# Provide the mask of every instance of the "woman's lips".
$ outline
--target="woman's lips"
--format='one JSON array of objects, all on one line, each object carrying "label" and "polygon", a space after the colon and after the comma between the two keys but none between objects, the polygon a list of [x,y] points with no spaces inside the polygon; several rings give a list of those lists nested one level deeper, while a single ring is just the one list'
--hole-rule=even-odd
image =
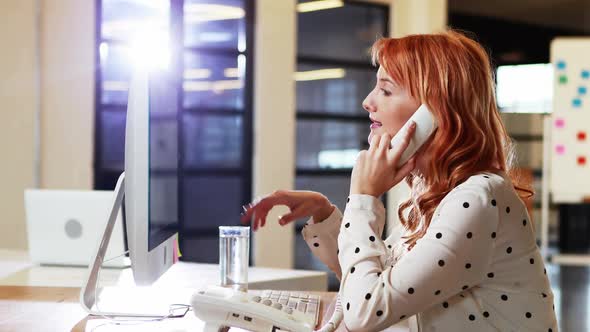
[{"label": "woman's lips", "polygon": [[382,126],[382,124],[378,122],[373,122],[372,124],[371,122],[370,128],[373,129],[378,128]]}]

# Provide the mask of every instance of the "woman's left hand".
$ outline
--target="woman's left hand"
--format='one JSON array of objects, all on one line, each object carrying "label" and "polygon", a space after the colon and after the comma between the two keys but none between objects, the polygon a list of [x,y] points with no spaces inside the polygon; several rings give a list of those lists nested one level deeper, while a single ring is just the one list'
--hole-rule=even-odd
[{"label": "woman's left hand", "polygon": [[392,137],[388,134],[374,135],[371,140],[370,147],[368,150],[362,150],[357,157],[355,165],[353,169],[351,179],[350,194],[364,194],[379,197],[396,185],[408,175],[415,168],[415,157],[410,158],[405,164],[398,168],[397,164],[408,145],[415,131],[415,123],[407,128],[409,129],[402,135],[405,135],[401,145],[390,148],[390,142]]}]

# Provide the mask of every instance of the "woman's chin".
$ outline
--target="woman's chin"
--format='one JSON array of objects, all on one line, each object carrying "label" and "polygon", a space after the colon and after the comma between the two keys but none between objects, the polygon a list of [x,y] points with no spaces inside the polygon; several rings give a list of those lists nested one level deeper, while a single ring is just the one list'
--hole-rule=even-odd
[{"label": "woman's chin", "polygon": [[378,135],[378,133],[375,133],[375,132],[372,128],[368,136],[367,141],[369,145],[370,145],[372,138],[374,135]]}]

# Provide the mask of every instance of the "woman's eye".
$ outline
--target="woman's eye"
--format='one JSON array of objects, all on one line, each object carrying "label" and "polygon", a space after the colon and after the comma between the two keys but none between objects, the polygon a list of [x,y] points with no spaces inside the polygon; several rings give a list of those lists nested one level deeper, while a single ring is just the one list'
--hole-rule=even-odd
[{"label": "woman's eye", "polygon": [[392,93],[384,89],[380,89],[383,93],[385,96],[390,96],[391,94]]}]

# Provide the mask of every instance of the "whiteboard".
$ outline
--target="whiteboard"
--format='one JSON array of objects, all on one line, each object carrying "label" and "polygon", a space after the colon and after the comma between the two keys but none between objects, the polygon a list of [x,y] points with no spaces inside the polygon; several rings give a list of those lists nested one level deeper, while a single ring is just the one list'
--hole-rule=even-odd
[{"label": "whiteboard", "polygon": [[552,41],[550,54],[553,67],[553,84],[554,88],[553,111],[551,117],[550,150],[551,157],[550,186],[554,202],[579,202],[585,197],[590,197],[590,38],[557,38]]}]

